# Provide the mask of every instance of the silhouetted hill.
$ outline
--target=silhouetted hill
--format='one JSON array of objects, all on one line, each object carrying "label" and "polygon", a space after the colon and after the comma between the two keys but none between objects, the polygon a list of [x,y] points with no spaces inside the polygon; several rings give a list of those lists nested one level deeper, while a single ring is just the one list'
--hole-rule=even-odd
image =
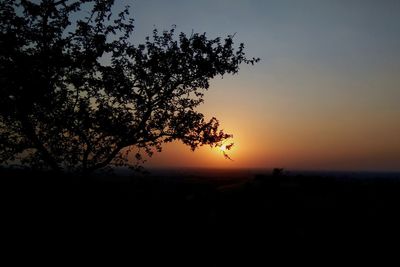
[{"label": "silhouetted hill", "polygon": [[[276,257],[282,251],[288,255],[300,254],[307,259],[308,252],[323,249],[327,254],[338,253],[327,247],[335,247],[344,250],[359,248],[374,248],[397,241],[400,236],[398,212],[400,201],[400,178],[373,178],[361,179],[292,175],[239,175],[231,179],[221,174],[219,180],[210,173],[201,180],[201,175],[175,176],[165,176],[108,177],[102,176],[81,178],[68,176],[56,177],[50,173],[11,172],[3,170],[1,174],[1,192],[3,199],[3,231],[8,247],[24,253],[32,253],[31,257],[45,257],[37,250],[64,258],[66,253],[72,258],[81,253],[86,256],[92,255],[90,251],[123,251],[135,256],[133,262],[143,256],[152,267],[158,261],[185,266],[225,266],[231,263],[242,263],[251,266],[250,261],[260,258],[268,261]],[[144,257],[144,251],[154,256],[148,258]]]}]

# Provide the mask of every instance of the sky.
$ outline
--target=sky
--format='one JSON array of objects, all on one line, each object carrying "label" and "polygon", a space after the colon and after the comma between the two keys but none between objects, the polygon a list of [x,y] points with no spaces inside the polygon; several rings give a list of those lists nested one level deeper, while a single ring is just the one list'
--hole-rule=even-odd
[{"label": "sky", "polygon": [[400,1],[382,0],[291,0],[138,0],[134,1],[116,1],[118,5],[130,4],[135,22],[134,42],[142,42],[154,29],[167,30],[176,25],[176,32],[206,32],[210,38],[235,34],[235,44],[245,43],[247,57],[260,57],[261,61],[254,66],[242,65],[238,75],[212,79],[210,90],[205,93],[205,102],[199,109],[209,118],[216,115],[225,131],[233,134],[235,146],[230,153],[233,161],[225,160],[220,150],[204,147],[194,152],[178,142],[166,145],[162,153],[154,155],[145,166],[156,167],[281,168],[301,170],[365,170],[400,171],[400,94]]}]

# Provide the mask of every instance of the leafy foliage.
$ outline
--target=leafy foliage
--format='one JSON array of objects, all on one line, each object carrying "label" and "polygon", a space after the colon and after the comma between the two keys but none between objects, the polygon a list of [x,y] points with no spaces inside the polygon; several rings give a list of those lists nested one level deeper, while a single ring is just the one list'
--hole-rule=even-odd
[{"label": "leafy foliage", "polygon": [[[189,36],[181,32],[177,37],[173,29],[159,33],[156,29],[144,44],[136,45],[131,43],[134,26],[127,7],[118,14],[113,13],[113,0],[95,0],[73,1],[64,0],[20,1],[6,0],[0,2],[0,162],[5,163],[18,160],[22,164],[32,167],[87,173],[111,165],[130,165],[129,155],[136,152],[136,159],[143,160],[143,153],[151,155],[154,150],[161,151],[162,143],[180,140],[194,150],[203,145],[217,146],[232,136],[219,129],[219,122],[215,117],[208,121],[196,109],[203,101],[204,90],[209,89],[209,80],[219,75],[238,73],[240,63],[253,64],[259,59],[246,59],[242,43],[236,50],[233,45],[233,37],[208,39],[205,34],[194,33]],[[76,14],[84,11],[88,14],[79,18]]]}]

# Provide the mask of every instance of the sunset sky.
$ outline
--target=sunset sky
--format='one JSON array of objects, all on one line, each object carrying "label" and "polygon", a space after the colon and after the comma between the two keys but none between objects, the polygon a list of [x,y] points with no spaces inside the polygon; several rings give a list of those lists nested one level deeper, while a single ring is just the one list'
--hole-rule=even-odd
[{"label": "sunset sky", "polygon": [[145,36],[151,34],[152,29],[168,30],[173,25],[177,25],[176,32],[206,32],[210,38],[235,34],[236,43],[244,42],[248,57],[261,57],[261,62],[254,66],[242,66],[238,75],[215,79],[205,97],[205,104],[199,109],[209,118],[215,115],[220,121],[223,129],[234,135],[235,146],[230,154],[234,161],[224,160],[221,151],[205,147],[195,152],[178,143],[166,145],[163,152],[154,156],[146,166],[171,167],[272,168],[334,170],[400,170],[400,1],[383,0],[379,1],[359,0],[273,0],[137,0],[133,1],[116,1],[118,5],[131,4],[135,23],[135,42],[142,42]]}]

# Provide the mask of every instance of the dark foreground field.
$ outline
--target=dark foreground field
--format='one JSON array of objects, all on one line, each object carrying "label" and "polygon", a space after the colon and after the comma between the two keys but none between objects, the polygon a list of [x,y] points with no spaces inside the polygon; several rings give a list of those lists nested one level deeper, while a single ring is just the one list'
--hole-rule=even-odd
[{"label": "dark foreground field", "polygon": [[233,264],[243,266],[261,266],[273,260],[286,261],[315,260],[321,258],[322,265],[349,255],[357,255],[365,260],[377,256],[378,250],[388,254],[381,258],[397,254],[400,232],[400,177],[382,178],[327,177],[310,175],[231,175],[217,172],[205,175],[192,175],[182,174],[127,177],[56,177],[50,174],[1,171],[2,213],[2,235],[3,253],[10,256],[14,262],[87,263],[110,260],[114,263],[126,257],[129,263],[142,263],[134,266],[159,266],[163,264],[174,266],[229,266]]}]

